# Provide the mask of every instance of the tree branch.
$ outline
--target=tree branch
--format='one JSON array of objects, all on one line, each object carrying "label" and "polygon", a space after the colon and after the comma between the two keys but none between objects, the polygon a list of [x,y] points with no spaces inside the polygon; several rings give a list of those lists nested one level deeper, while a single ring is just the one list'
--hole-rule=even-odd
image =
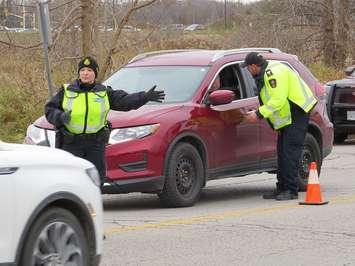
[{"label": "tree branch", "polygon": [[324,33],[321,31],[317,31],[319,32],[312,33],[307,36],[301,40],[306,41],[310,40],[318,35]]},{"label": "tree branch", "polygon": [[67,2],[52,8],[49,10],[51,11],[55,10],[61,7],[72,3],[76,1],[77,0],[71,0]]},{"label": "tree branch", "polygon": [[79,20],[81,17],[81,15],[77,15],[73,17],[73,14],[78,11],[81,7],[79,4],[78,6],[74,7],[65,18],[60,26],[58,31],[57,32],[53,37],[53,43],[51,47],[51,49],[54,48],[60,37],[62,33],[72,25],[73,25],[75,21]]},{"label": "tree branch", "polygon": [[319,25],[315,24],[292,24],[292,27],[318,27],[319,29]]},{"label": "tree branch", "polygon": [[127,24],[131,15],[136,11],[140,9],[148,6],[153,4],[157,0],[151,0],[139,5],[139,0],[133,0],[132,3],[131,7],[128,11],[123,17],[120,21],[120,22],[117,29],[114,34],[112,41],[107,53],[106,57],[104,58],[103,65],[100,71],[99,76],[99,80],[103,78],[109,68],[111,67],[112,63],[112,56],[115,52],[116,45],[122,32],[123,26]]},{"label": "tree branch", "polygon": [[35,44],[36,45],[26,46],[22,45],[14,43],[15,42],[11,42],[1,41],[0,39],[0,44],[8,46],[10,48],[14,48],[31,49],[35,49],[39,48],[42,44],[42,42]]}]

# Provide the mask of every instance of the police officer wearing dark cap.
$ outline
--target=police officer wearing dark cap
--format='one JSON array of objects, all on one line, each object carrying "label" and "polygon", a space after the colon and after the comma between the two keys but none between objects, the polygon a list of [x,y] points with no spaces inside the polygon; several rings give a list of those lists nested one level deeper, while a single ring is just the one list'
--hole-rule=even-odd
[{"label": "police officer wearing dark cap", "polygon": [[114,90],[96,81],[98,70],[98,65],[95,59],[90,56],[86,56],[78,63],[78,79],[76,79],[70,84],[64,84],[53,98],[49,100],[45,106],[45,115],[48,121],[56,127],[56,147],[67,151],[79,157],[86,159],[94,164],[98,170],[101,177],[101,185],[103,184],[106,176],[106,167],[104,154],[105,146],[108,141],[110,132],[110,126],[107,117],[109,110],[123,111],[127,111],[138,108],[145,104],[149,101],[162,102],[165,97],[164,91],[155,91],[156,85],[147,91],[129,94],[122,90]]},{"label": "police officer wearing dark cap", "polygon": [[299,75],[286,65],[277,61],[267,61],[259,54],[255,52],[250,52],[246,57],[241,66],[246,67],[253,77],[257,85],[260,107],[256,110],[248,112],[244,117],[244,122],[252,123],[260,119],[266,119],[272,128],[278,132],[277,150],[278,164],[276,190],[271,193],[263,195],[263,199],[290,200],[298,198],[298,177],[301,155],[309,121],[309,114],[317,102],[312,91]]}]

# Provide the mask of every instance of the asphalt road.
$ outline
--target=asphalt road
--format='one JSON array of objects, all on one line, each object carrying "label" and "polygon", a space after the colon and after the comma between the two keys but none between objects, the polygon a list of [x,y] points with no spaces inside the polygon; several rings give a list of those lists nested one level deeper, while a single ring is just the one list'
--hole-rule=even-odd
[{"label": "asphalt road", "polygon": [[355,265],[355,140],[342,145],[334,146],[333,152],[324,160],[320,181],[323,199],[329,200],[329,204],[321,206],[304,206],[297,204],[305,198],[305,193],[300,193],[299,200],[286,201],[264,200],[260,195],[274,188],[275,176],[270,174],[262,174],[222,180],[211,181],[204,190],[201,199],[194,207],[174,209],[161,208],[156,195],[134,194],[104,196],[105,219],[104,223],[106,236],[104,243],[104,252],[101,265],[263,265]]}]

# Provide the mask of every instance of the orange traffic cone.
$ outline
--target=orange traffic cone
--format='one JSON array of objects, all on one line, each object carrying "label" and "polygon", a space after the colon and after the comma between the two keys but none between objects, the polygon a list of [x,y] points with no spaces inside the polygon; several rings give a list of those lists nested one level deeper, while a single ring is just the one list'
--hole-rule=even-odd
[{"label": "orange traffic cone", "polygon": [[322,197],[320,189],[320,187],[317,170],[317,166],[315,162],[310,163],[310,169],[309,174],[307,187],[306,198],[304,202],[299,202],[300,205],[323,205],[328,203],[328,201],[322,201]]}]

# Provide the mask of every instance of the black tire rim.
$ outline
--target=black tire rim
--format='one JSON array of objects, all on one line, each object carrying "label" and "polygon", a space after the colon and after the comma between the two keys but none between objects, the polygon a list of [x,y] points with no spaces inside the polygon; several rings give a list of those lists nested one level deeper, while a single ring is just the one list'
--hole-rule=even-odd
[{"label": "black tire rim", "polygon": [[83,266],[83,253],[81,248],[80,243],[79,237],[75,231],[71,226],[66,223],[60,222],[54,222],[49,224],[41,231],[37,240],[35,244],[32,257],[33,261],[32,265],[42,265],[47,266],[58,265],[62,265]]},{"label": "black tire rim", "polygon": [[193,163],[191,159],[185,157],[181,157],[178,162],[175,171],[176,183],[177,189],[181,195],[186,195],[190,193],[193,189],[195,182],[196,171]]},{"label": "black tire rim", "polygon": [[304,148],[302,154],[300,165],[300,173],[299,173],[301,178],[304,182],[306,185],[308,181],[309,170],[309,166],[311,162],[315,161],[314,155],[312,151],[309,146],[304,146]]}]

